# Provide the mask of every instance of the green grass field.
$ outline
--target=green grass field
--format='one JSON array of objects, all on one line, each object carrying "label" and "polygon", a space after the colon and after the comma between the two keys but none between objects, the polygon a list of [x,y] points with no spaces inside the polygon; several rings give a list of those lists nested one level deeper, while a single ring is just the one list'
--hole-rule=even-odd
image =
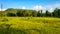
[{"label": "green grass field", "polygon": [[0,34],[60,34],[60,18],[56,18],[44,17],[0,17]]}]

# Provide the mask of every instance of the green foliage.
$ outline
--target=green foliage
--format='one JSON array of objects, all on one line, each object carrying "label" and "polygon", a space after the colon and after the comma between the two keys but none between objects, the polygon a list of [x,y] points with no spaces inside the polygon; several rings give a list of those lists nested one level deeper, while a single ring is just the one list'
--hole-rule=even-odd
[{"label": "green foliage", "polygon": [[58,16],[60,19],[60,9],[58,9]]},{"label": "green foliage", "polygon": [[16,14],[12,13],[7,13],[7,16],[11,16],[12,17],[16,16]]},{"label": "green foliage", "polygon": [[58,9],[56,8],[53,13],[53,16],[56,17],[60,17],[60,9]]},{"label": "green foliage", "polygon": [[[52,18],[46,17],[48,18],[44,17],[3,17],[1,18],[0,19],[0,34],[60,34],[60,18]],[[3,20],[5,21],[2,21]],[[7,22],[7,20],[8,20],[8,21]]]},{"label": "green foliage", "polygon": [[31,15],[34,17],[38,16],[37,15],[37,12],[36,11],[32,11]]},{"label": "green foliage", "polygon": [[42,16],[40,15],[40,11],[38,11],[37,16],[38,17]]},{"label": "green foliage", "polygon": [[49,16],[49,13],[47,9],[46,12],[46,16]]},{"label": "green foliage", "polygon": [[23,15],[24,14],[20,11],[18,11],[17,13],[17,17],[18,16],[22,17]]},{"label": "green foliage", "polygon": [[54,15],[53,13],[54,17],[58,17],[58,11],[57,7],[54,11]]},{"label": "green foliage", "polygon": [[0,10],[0,17],[2,17],[6,15],[4,11],[2,13]]},{"label": "green foliage", "polygon": [[18,16],[19,17],[32,17],[30,16],[35,17],[59,17],[60,19],[60,9],[58,9],[56,8],[53,12],[49,12],[47,9],[45,13],[44,14],[42,10],[39,10],[38,12],[34,10],[29,10],[25,9],[27,10],[20,9],[16,9],[10,8],[2,12],[0,12],[0,17],[7,16],[14,17]]}]

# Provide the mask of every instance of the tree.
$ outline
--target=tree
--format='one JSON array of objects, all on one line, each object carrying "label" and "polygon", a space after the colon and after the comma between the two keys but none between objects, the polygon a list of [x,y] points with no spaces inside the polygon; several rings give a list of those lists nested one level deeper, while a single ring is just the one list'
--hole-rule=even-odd
[{"label": "tree", "polygon": [[43,16],[42,11],[42,9],[40,15],[41,13],[41,18]]},{"label": "tree", "polygon": [[22,17],[23,15],[24,14],[20,11],[18,11],[17,13],[17,17],[18,16]]},{"label": "tree", "polygon": [[58,9],[58,16],[60,19],[60,9]]},{"label": "tree", "polygon": [[49,13],[47,9],[45,14],[47,15],[45,16],[49,16]]},{"label": "tree", "polygon": [[53,13],[54,18],[55,17],[58,17],[58,9],[56,8]]},{"label": "tree", "polygon": [[16,14],[12,13],[7,13],[7,16],[11,16],[12,17],[16,16]]},{"label": "tree", "polygon": [[37,13],[34,9],[31,14],[34,18],[35,17],[37,16]]},{"label": "tree", "polygon": [[51,17],[52,16],[52,12],[51,14],[47,9],[45,14],[47,18],[48,17]]},{"label": "tree", "polygon": [[40,11],[38,11],[37,16],[38,17],[40,17]]}]

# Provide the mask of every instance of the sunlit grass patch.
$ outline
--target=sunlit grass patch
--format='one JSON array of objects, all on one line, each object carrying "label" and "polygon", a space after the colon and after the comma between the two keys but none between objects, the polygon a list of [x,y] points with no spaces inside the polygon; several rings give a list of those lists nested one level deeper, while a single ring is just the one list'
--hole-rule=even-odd
[{"label": "sunlit grass patch", "polygon": [[[46,17],[48,18],[44,17],[3,17],[1,18],[0,19],[0,31],[2,34],[4,34],[6,30],[6,26],[4,25],[9,24],[8,25],[12,24],[10,27],[9,33],[14,34],[25,34],[23,33],[28,34],[58,34],[56,33],[60,34],[60,18],[52,18]],[[2,23],[3,25],[1,25]],[[2,27],[3,27],[3,28],[2,29]],[[2,32],[3,30],[3,33]]]}]

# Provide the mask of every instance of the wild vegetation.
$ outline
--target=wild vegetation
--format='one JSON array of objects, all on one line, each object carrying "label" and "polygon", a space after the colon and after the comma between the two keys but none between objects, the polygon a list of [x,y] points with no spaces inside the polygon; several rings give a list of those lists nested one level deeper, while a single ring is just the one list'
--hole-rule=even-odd
[{"label": "wild vegetation", "polygon": [[4,11],[0,11],[0,34],[60,34],[60,9],[58,9],[56,8],[53,12],[49,12],[47,9],[45,13],[44,14],[42,10],[37,11],[33,10],[29,10],[17,9],[10,8]]},{"label": "wild vegetation", "polygon": [[60,34],[60,18],[55,18],[49,17],[45,18],[47,17],[0,17],[0,34]]},{"label": "wild vegetation", "polygon": [[2,16],[15,17],[59,17],[60,19],[60,9],[56,8],[53,12],[49,12],[47,9],[45,13],[44,14],[42,10],[37,11],[35,10],[29,10],[23,9],[25,10],[21,9],[16,9],[10,8],[4,11],[0,11],[0,15],[2,18]]}]

